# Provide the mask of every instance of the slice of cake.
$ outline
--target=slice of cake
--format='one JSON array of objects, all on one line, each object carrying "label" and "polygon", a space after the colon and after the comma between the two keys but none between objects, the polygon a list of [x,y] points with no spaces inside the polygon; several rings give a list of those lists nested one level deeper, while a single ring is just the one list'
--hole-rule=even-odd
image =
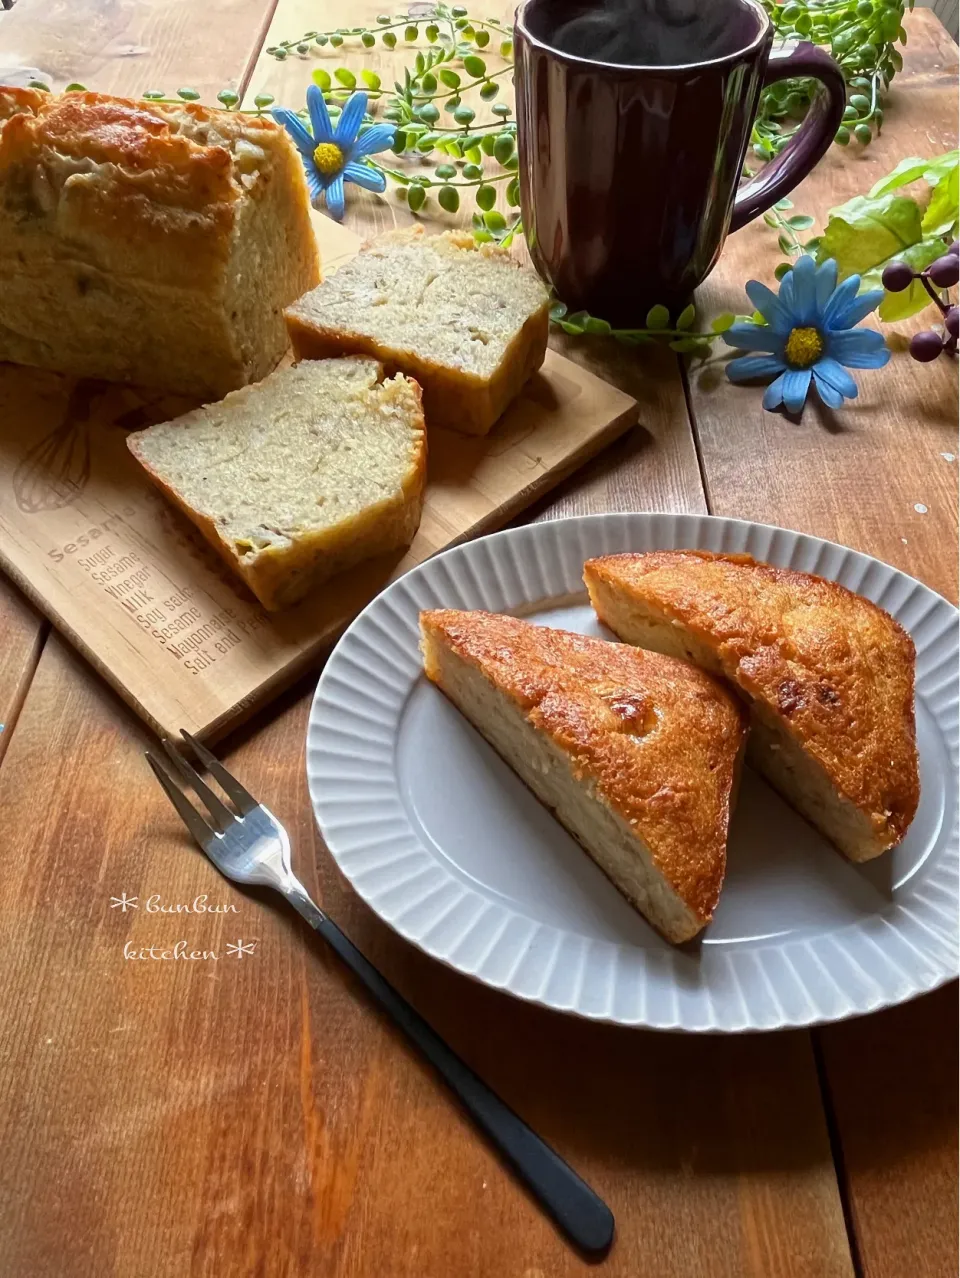
[{"label": "slice of cake", "polygon": [[454,232],[429,237],[417,226],[382,236],[284,312],[296,355],[307,358],[357,353],[374,355],[391,371],[398,370],[416,379],[423,389],[427,424],[483,436],[544,360],[549,324],[547,290],[532,270],[522,267],[505,249],[477,243],[469,233]]},{"label": "slice of cake", "polygon": [[419,524],[426,464],[426,442],[418,385],[401,375],[384,380],[382,367],[372,358],[342,358],[282,368],[258,384],[230,393],[224,400],[129,436],[128,447],[155,483],[188,516],[267,609],[277,609],[297,601],[320,582],[366,558],[409,545]]},{"label": "slice of cake", "polygon": [[671,942],[691,939],[711,920],[725,872],[727,838],[745,723],[737,701],[719,683],[688,664],[626,646],[537,626],[506,615],[442,610],[420,614],[425,671],[586,850],[628,900]]},{"label": "slice of cake", "polygon": [[750,760],[792,805],[854,862],[871,859],[900,842],[915,814],[920,794],[914,713],[915,650],[910,637],[884,610],[841,586],[810,574],[777,568],[743,556],[686,550],[609,556],[586,562],[584,578],[597,614],[623,641],[694,661],[705,670],[727,677],[751,709]]}]

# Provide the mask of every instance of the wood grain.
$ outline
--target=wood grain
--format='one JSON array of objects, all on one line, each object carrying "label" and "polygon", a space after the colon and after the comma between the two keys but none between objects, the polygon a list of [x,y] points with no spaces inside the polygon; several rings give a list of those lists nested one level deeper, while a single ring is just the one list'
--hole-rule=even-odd
[{"label": "wood grain", "polygon": [[0,763],[6,750],[39,658],[48,627],[40,615],[17,590],[15,586],[4,578],[0,578],[0,716]]},{"label": "wood grain", "polygon": [[957,1184],[958,1068],[957,989],[954,984],[925,998],[875,1016],[832,1028],[818,1036],[836,1129],[842,1148],[842,1170],[864,1278],[901,1278],[912,1273],[927,1278],[954,1278],[958,1271],[956,1203]]},{"label": "wood grain", "polygon": [[[468,438],[444,431],[431,431],[423,517],[410,549],[362,565],[326,583],[299,606],[270,615],[238,583],[193,527],[155,489],[127,449],[125,428],[174,417],[186,406],[174,399],[10,365],[0,368],[0,563],[136,711],[163,734],[175,736],[181,726],[202,736],[225,730],[278,692],[308,666],[368,601],[393,578],[458,540],[497,529],[630,426],[637,418],[635,401],[553,351],[488,436]],[[322,257],[328,262],[342,248],[345,229],[337,227],[333,255],[324,251],[329,218],[318,217]]]},{"label": "wood grain", "polygon": [[[436,1081],[295,916],[269,898],[237,893],[187,844],[140,754],[142,730],[58,637],[49,643],[0,777],[0,803],[7,827],[21,832],[0,887],[0,945],[7,965],[0,995],[0,1134],[0,1193],[7,1227],[0,1235],[0,1271],[40,1278],[181,1278],[185,1275],[316,1275],[320,1278],[556,1278],[594,1271],[575,1256],[494,1158]],[[225,757],[252,791],[265,797],[292,834],[297,871],[324,906],[454,1046],[606,1196],[618,1218],[618,1237],[603,1270],[614,1278],[771,1277],[853,1278],[807,1035],[794,1034],[725,1039],[635,1033],[564,1018],[505,998],[429,961],[390,933],[345,886],[315,836],[303,774],[305,700],[292,700],[281,714],[251,728]],[[213,903],[234,903],[237,915],[146,913],[145,899],[189,903],[205,892]],[[122,947],[173,946],[219,952],[218,960],[124,960]],[[256,938],[256,953],[238,961],[224,946]],[[138,910],[124,913],[109,903],[122,892],[138,897]],[[36,796],[55,787],[61,799],[37,812]]]},{"label": "wood grain", "polygon": [[137,95],[150,88],[172,92],[183,86],[194,87],[209,102],[222,87],[242,87],[253,57],[260,48],[264,27],[273,8],[273,0],[204,0],[202,7],[185,0],[72,0],[67,6],[60,0],[22,0],[4,17],[0,47],[0,82],[21,83],[24,71],[37,76],[57,90],[76,80],[102,92]]}]

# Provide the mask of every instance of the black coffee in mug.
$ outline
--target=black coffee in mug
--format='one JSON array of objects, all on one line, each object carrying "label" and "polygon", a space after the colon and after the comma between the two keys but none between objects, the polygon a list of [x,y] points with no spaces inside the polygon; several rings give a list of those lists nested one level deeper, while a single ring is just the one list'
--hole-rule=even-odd
[{"label": "black coffee in mug", "polygon": [[671,66],[694,60],[704,61],[735,51],[736,37],[730,36],[722,7],[706,0],[611,0],[601,6],[587,3],[566,7],[573,12],[563,14],[551,41],[557,50],[579,58],[622,65]]},{"label": "black coffee in mug", "polygon": [[[571,309],[584,309],[619,325],[641,325],[649,305],[683,306],[716,262],[725,237],[787,194],[815,165],[832,142],[847,101],[842,72],[827,54],[806,43],[771,53],[773,26],[757,0],[527,0],[518,9],[515,27],[517,108],[522,212],[528,242],[537,270]],[[766,84],[791,76],[812,76],[823,84],[799,132],[781,154],[737,192],[760,92]]]}]

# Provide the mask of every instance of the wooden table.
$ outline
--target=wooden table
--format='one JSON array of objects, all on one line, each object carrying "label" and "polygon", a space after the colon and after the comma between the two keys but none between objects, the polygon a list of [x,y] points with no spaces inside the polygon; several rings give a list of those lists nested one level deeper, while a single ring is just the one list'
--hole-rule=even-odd
[{"label": "wooden table", "polygon": [[[230,890],[185,842],[141,757],[147,733],[59,636],[0,578],[0,950],[5,964],[0,999],[0,1272],[21,1278],[178,1278],[182,1275],[332,1275],[367,1278],[553,1278],[587,1271],[497,1162],[419,1060],[288,909]],[[893,1011],[824,1030],[727,1039],[686,1038],[591,1025],[512,1002],[433,963],[401,942],[347,890],[318,841],[307,797],[302,749],[312,676],[228,743],[227,761],[288,825],[300,876],[346,930],[475,1068],[600,1190],[617,1214],[618,1238],[602,1272],[627,1278],[850,1278],[944,1278],[956,1274],[957,996],[953,987]],[[759,393],[731,387],[709,370],[687,374],[671,354],[638,355],[591,340],[557,344],[640,399],[640,426],[536,513],[539,518],[612,509],[704,510],[783,524],[844,542],[893,563],[956,598],[957,367],[913,365],[896,336],[894,363],[882,374],[862,374],[860,401],[831,416],[808,410],[799,426],[762,412]],[[312,66],[294,57],[281,66],[260,51],[271,40],[376,14],[369,0],[74,0],[23,0],[0,20],[0,62],[122,93],[192,84],[208,100],[226,84],[298,101]],[[955,145],[957,49],[928,11],[910,15],[906,69],[893,88],[883,136],[867,149],[830,154],[796,196],[797,207],[819,213],[869,186],[901,157]],[[745,278],[771,278],[777,255],[771,232],[757,224],[734,236],[699,300],[703,314],[742,309]],[[124,962],[123,945],[169,944],[183,936],[222,952],[227,942],[257,939],[256,955],[236,963],[180,964]],[[185,917],[110,908],[119,894],[187,903],[203,893],[239,912]],[[378,229],[408,215],[395,200],[352,197],[348,220],[357,229]]]}]

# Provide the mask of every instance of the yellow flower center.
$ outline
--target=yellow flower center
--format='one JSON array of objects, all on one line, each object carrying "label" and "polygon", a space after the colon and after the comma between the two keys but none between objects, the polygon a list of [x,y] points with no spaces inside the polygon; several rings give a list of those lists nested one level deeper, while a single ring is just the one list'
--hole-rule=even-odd
[{"label": "yellow flower center", "polygon": [[344,164],[344,156],[339,146],[331,142],[322,142],[315,148],[313,158],[318,171],[326,177],[332,177],[338,173]]},{"label": "yellow flower center", "polygon": [[785,344],[785,354],[789,363],[793,366],[799,368],[806,368],[815,363],[823,352],[824,346],[822,338],[817,329],[810,327],[792,328]]}]

